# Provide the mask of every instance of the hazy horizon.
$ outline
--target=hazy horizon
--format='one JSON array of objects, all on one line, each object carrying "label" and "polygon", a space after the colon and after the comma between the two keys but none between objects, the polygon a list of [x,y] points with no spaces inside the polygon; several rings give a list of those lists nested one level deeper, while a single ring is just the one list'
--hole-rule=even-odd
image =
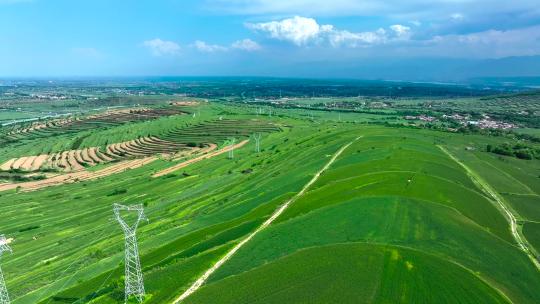
[{"label": "hazy horizon", "polygon": [[498,0],[468,1],[430,1],[389,2],[338,0],[330,2],[321,0],[308,1],[302,0],[278,1],[258,0],[152,1],[128,2],[86,1],[0,0],[0,36],[3,46],[0,50],[0,77],[96,77],[195,76],[232,76],[312,78],[395,79],[407,81],[461,81],[477,77],[509,77],[540,76],[540,11],[535,1],[524,0],[508,3]]}]

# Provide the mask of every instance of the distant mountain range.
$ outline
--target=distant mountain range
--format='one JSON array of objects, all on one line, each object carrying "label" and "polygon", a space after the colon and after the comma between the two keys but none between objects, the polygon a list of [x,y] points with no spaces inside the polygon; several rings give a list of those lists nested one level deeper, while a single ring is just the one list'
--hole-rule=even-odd
[{"label": "distant mountain range", "polygon": [[510,57],[498,59],[459,59],[437,58],[420,59],[416,58],[396,59],[389,60],[385,59],[360,60],[356,62],[309,62],[286,68],[285,73],[303,77],[327,77],[376,79],[435,82],[435,81],[448,82],[469,83],[502,84],[506,82],[521,86],[540,86],[540,56],[528,56],[526,57]]}]

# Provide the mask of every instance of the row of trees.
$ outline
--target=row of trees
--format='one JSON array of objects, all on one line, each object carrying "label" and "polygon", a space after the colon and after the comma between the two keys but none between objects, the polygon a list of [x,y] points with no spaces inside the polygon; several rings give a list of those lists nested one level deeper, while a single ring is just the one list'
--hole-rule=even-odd
[{"label": "row of trees", "polygon": [[504,143],[496,146],[493,146],[488,144],[486,148],[487,152],[489,152],[501,155],[517,157],[517,158],[530,160],[534,158],[540,159],[540,149],[531,147],[523,144],[517,143],[519,144],[512,145],[508,143]]}]

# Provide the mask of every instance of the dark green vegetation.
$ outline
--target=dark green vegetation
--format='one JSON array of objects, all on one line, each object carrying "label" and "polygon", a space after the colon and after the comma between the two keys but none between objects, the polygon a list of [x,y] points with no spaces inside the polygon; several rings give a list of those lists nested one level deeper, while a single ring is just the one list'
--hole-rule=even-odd
[{"label": "dark green vegetation", "polygon": [[522,144],[516,144],[513,146],[507,143],[504,143],[494,147],[490,146],[492,145],[487,145],[486,150],[487,152],[491,152],[496,154],[508,156],[514,156],[521,159],[527,159],[529,160],[535,158],[540,158],[540,149],[535,149],[529,146]]},{"label": "dark green vegetation", "polygon": [[[517,245],[504,215],[458,164],[438,147],[443,146],[494,188],[518,219],[519,231],[538,252],[540,247],[540,159],[523,159],[486,152],[487,145],[498,147],[507,142],[538,149],[536,142],[507,136],[488,136],[484,134],[464,134],[384,124],[394,110],[384,109],[377,113],[325,111],[310,112],[304,109],[274,107],[271,117],[266,102],[264,115],[254,113],[259,104],[212,102],[195,107],[181,107],[188,115],[177,115],[46,137],[29,138],[2,146],[0,161],[22,155],[36,155],[42,152],[98,146],[152,136],[196,146],[202,143],[215,143],[223,147],[232,137],[243,140],[254,133],[263,133],[260,153],[256,153],[253,140],[235,152],[233,160],[225,154],[202,161],[160,178],[151,178],[155,172],[174,165],[179,161],[158,160],[148,165],[100,179],[46,188],[33,192],[10,191],[0,192],[1,233],[13,238],[14,255],[3,257],[2,266],[14,303],[121,303],[123,299],[123,233],[112,217],[112,203],[142,203],[150,221],[139,226],[138,234],[148,303],[170,303],[230,249],[258,227],[283,203],[300,190],[340,147],[356,139],[306,193],[292,204],[273,224],[258,234],[212,275],[204,286],[187,299],[188,303],[540,303],[540,272]],[[164,103],[155,106],[170,108]]]}]

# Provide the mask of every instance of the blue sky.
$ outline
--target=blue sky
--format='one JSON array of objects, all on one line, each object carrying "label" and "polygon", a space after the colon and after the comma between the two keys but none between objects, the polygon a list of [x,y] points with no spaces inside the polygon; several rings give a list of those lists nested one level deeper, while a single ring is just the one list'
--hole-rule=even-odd
[{"label": "blue sky", "polygon": [[[402,74],[425,62],[446,64],[450,62],[466,62],[540,55],[540,6],[537,0],[502,1],[498,0],[413,0],[406,1],[342,0],[156,0],[152,1],[54,0],[0,0],[0,76],[132,76],[155,75],[228,75],[303,76],[324,77],[325,73],[342,77],[364,75],[371,71],[375,77],[387,77],[381,71],[389,66],[389,61]],[[355,74],[352,67],[365,73]]]}]

